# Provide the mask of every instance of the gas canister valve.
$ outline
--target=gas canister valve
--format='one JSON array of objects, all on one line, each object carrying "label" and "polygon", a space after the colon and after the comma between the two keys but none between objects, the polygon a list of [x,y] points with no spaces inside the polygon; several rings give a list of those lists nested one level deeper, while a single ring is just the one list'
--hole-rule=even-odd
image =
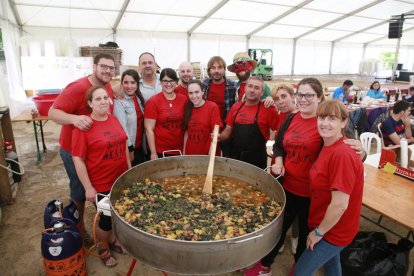
[{"label": "gas canister valve", "polygon": [[98,212],[102,212],[105,216],[111,216],[111,212],[110,205],[109,197],[107,195],[99,194],[100,195],[104,197],[102,199],[98,201],[98,193],[96,196],[96,200],[97,210]]}]

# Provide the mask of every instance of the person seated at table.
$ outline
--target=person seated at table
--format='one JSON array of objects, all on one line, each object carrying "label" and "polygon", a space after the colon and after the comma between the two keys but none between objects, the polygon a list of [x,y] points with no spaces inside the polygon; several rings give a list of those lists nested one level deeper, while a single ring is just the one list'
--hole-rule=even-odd
[{"label": "person seated at table", "polygon": [[317,127],[324,144],[316,160],[310,170],[310,204],[308,224],[310,230],[306,242],[306,249],[297,261],[294,276],[313,275],[320,267],[324,266],[325,275],[342,275],[340,260],[340,253],[346,246],[350,244],[358,232],[362,202],[364,179],[364,169],[361,159],[350,147],[343,143],[345,139],[344,130],[347,125],[348,112],[344,106],[337,101],[330,100],[321,103],[317,109]]},{"label": "person seated at table", "polygon": [[408,94],[404,96],[404,100],[410,102],[411,104],[414,103],[414,86],[410,86],[412,87],[409,87]]},{"label": "person seated at table", "polygon": [[386,93],[389,92],[385,90],[381,90],[380,85],[381,84],[377,81],[375,81],[371,84],[370,88],[367,92],[366,97],[369,97],[375,99],[385,99],[387,98]]},{"label": "person seated at table", "polygon": [[350,89],[353,85],[353,82],[350,80],[345,80],[342,86],[341,86],[334,90],[332,97],[332,98],[340,101],[341,102],[347,102]]},{"label": "person seated at table", "polygon": [[400,100],[393,106],[393,110],[391,115],[387,119],[383,121],[380,127],[383,138],[384,144],[386,147],[392,145],[400,145],[401,138],[406,138],[409,144],[414,142],[414,138],[412,137],[412,133],[410,119],[410,114],[411,110],[410,103],[404,100]]}]

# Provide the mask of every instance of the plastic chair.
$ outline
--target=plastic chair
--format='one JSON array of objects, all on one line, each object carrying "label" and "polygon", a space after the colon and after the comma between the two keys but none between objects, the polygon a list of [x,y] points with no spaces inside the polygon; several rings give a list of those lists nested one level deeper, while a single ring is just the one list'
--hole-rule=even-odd
[{"label": "plastic chair", "polygon": [[376,153],[380,153],[381,151],[381,145],[382,145],[380,137],[377,134],[369,132],[365,132],[360,135],[360,140],[362,144],[362,146],[368,155],[371,151],[371,144],[373,139],[375,139],[377,144],[377,149]]},{"label": "plastic chair", "polygon": [[377,126],[379,135],[382,141],[382,147],[385,147],[383,136],[381,129],[382,122],[381,124],[380,122]]}]

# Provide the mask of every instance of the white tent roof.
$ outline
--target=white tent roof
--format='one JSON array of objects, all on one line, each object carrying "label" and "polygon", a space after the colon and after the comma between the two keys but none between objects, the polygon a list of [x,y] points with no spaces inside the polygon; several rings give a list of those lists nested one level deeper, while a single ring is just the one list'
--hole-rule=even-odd
[{"label": "white tent roof", "polygon": [[[388,30],[388,20],[393,16],[414,12],[414,0],[261,0],[160,0],[156,1],[140,0],[15,0],[10,2],[15,24],[20,26],[77,28],[116,30],[132,30],[158,32],[174,32],[192,34],[212,34],[243,35],[249,39],[255,36],[278,38],[286,38],[341,42],[368,43],[387,38]],[[404,23],[404,36],[408,35],[414,37],[414,19],[407,19]],[[414,45],[413,38],[410,44]]]}]

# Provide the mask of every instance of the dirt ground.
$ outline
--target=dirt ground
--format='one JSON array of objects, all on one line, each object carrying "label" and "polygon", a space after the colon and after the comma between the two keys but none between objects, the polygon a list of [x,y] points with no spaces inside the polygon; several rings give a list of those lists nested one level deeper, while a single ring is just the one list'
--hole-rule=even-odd
[{"label": "dirt ground", "polygon": [[[25,174],[22,181],[18,185],[17,195],[14,204],[2,207],[1,211],[0,238],[0,275],[44,275],[44,267],[42,261],[40,245],[41,235],[43,228],[43,214],[46,203],[54,199],[61,199],[68,203],[68,180],[59,155],[58,138],[60,131],[59,126],[50,121],[44,127],[45,142],[48,149],[42,156],[42,160],[38,163],[36,159],[36,151],[32,124],[23,122],[13,123],[13,127],[19,158],[25,169]],[[89,256],[87,260],[88,275],[126,275],[132,260],[130,256],[116,255],[119,262],[117,266],[109,269],[105,267],[97,257]],[[279,255],[276,262],[273,266],[273,275],[288,275],[293,259],[290,249],[290,239],[288,237],[284,253]],[[163,275],[160,271],[155,270],[145,264],[138,262],[132,275],[148,276]],[[406,236],[408,230],[385,218],[382,223],[402,236]],[[361,217],[361,225],[360,230],[367,231],[378,231],[385,232],[381,228]],[[90,233],[95,210],[90,203],[87,207],[86,223]],[[364,208],[363,214],[373,219],[378,219],[378,214]],[[395,243],[400,238],[390,233],[385,231],[389,241]],[[414,259],[414,253],[410,253],[410,274],[413,269]],[[242,271],[232,273],[222,274],[227,276],[234,275],[243,275]]]}]

